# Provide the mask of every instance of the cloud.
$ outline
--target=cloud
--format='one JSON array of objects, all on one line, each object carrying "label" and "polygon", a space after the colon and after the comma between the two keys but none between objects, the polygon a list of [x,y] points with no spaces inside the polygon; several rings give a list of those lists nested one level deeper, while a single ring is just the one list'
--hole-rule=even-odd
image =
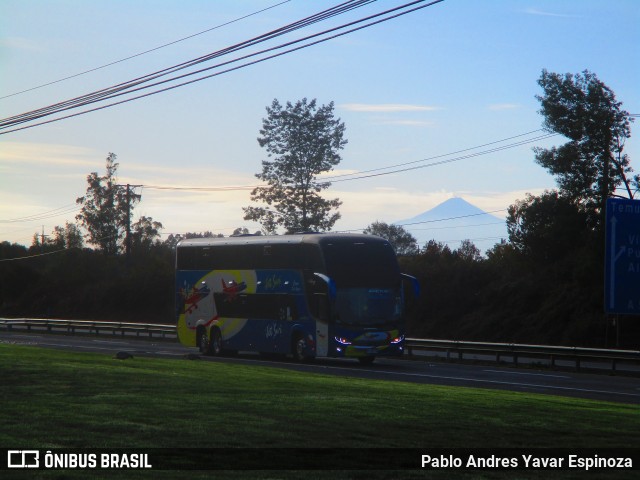
[{"label": "cloud", "polygon": [[543,11],[532,8],[527,8],[529,9],[524,10],[524,13],[531,15],[544,16],[552,17],[567,18],[579,18],[578,15],[566,14],[562,14],[550,12]]},{"label": "cloud", "polygon": [[500,104],[493,104],[489,105],[488,109],[494,111],[511,110],[521,108],[521,105],[517,104],[507,103],[504,103]]},{"label": "cloud", "polygon": [[0,161],[4,163],[33,164],[41,165],[66,166],[84,166],[94,168],[104,163],[104,159],[91,149],[75,146],[55,144],[40,144],[16,142],[2,142],[0,152]]},{"label": "cloud", "polygon": [[358,112],[386,112],[384,113],[393,112],[405,112],[428,111],[432,111],[441,110],[441,107],[421,105],[403,104],[370,104],[350,103],[348,104],[343,104],[339,105],[339,108],[344,110]]},{"label": "cloud", "polygon": [[431,121],[410,120],[404,119],[406,120],[401,119],[397,120],[382,120],[376,123],[380,125],[396,125],[405,126],[426,127],[430,127],[435,126],[435,122]]},{"label": "cloud", "polygon": [[325,179],[323,178],[329,179],[332,177],[347,175],[358,173],[358,170],[352,169],[335,169],[328,172],[321,172],[318,176],[318,178]]},{"label": "cloud", "polygon": [[7,37],[0,39],[0,46],[9,49],[36,52],[40,52],[46,50],[42,45],[30,39],[22,37]]}]

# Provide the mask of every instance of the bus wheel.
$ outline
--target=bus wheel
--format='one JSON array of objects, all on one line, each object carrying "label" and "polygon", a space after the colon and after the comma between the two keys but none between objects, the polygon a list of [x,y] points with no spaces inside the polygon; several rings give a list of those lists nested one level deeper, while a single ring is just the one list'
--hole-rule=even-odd
[{"label": "bus wheel", "polygon": [[198,331],[198,345],[200,353],[204,355],[208,355],[210,351],[210,343],[209,336],[207,332],[206,328],[201,327]]},{"label": "bus wheel", "polygon": [[361,365],[370,365],[374,363],[375,357],[376,356],[367,356],[363,357],[359,357],[358,359]]},{"label": "bus wheel", "polygon": [[306,358],[307,343],[303,335],[298,333],[293,337],[292,346],[292,350],[293,358],[296,362],[300,362],[305,361],[307,357]]},{"label": "bus wheel", "polygon": [[218,328],[213,328],[211,331],[211,342],[209,348],[211,354],[215,356],[220,356],[222,352],[222,342],[221,333]]}]

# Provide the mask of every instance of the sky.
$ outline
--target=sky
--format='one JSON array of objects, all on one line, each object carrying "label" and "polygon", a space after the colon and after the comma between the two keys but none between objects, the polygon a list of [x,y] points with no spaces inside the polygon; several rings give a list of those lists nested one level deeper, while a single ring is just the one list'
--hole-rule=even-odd
[{"label": "sky", "polygon": [[[336,177],[326,196],[343,200],[335,231],[360,231],[375,221],[390,223],[415,216],[455,196],[504,219],[507,207],[530,193],[539,194],[555,186],[554,178],[535,162],[532,148],[562,144],[564,139],[558,136],[488,152],[539,136],[543,121],[535,95],[542,94],[537,82],[543,69],[560,73],[592,72],[613,90],[627,112],[640,113],[640,2],[633,0],[446,0],[407,15],[269,60],[151,96],[60,121],[0,135],[0,239],[30,246],[34,233],[50,234],[56,225],[72,222],[80,207],[74,201],[85,193],[90,172],[104,173],[105,159],[110,152],[117,154],[119,183],[150,186],[135,190],[143,195],[133,217],[149,216],[163,224],[162,234],[210,231],[227,235],[240,226],[256,232],[258,224],[243,220],[242,207],[251,206],[250,190],[159,190],[150,187],[245,187],[260,184],[255,177],[267,157],[257,140],[267,106],[276,98],[282,103],[313,97],[321,104],[335,103],[335,115],[345,123],[348,142],[335,173]],[[2,0],[0,12],[0,119],[10,117],[142,76],[228,47],[333,6],[338,2],[298,0],[152,0]],[[252,52],[322,31],[406,3],[394,0],[381,0],[242,52]],[[446,227],[446,223],[407,226],[421,244]],[[634,135],[625,146],[634,167],[640,171],[640,143]],[[474,238],[474,226],[483,221],[470,218],[467,237],[485,249],[500,239]],[[407,171],[375,176],[356,172],[384,173],[403,169]],[[446,241],[455,248],[463,238],[450,238]]]}]

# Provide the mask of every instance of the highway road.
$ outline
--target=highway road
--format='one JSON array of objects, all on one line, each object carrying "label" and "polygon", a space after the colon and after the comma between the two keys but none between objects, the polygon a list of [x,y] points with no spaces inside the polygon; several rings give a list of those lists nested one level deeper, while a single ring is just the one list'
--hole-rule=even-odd
[{"label": "highway road", "polygon": [[[594,399],[626,403],[640,404],[640,379],[634,377],[547,370],[447,363],[418,360],[404,360],[378,359],[372,366],[362,366],[353,360],[337,359],[318,359],[311,363],[300,364],[284,359],[267,359],[251,354],[240,354],[234,357],[225,358],[202,357],[205,361],[265,365],[276,368],[379,380],[410,382],[428,384],[509,390],[513,391]],[[118,352],[126,352],[134,356],[146,356],[170,358],[180,361],[192,354],[198,354],[196,349],[184,347],[176,342],[120,337],[46,334],[0,330],[0,344],[28,345],[37,348],[52,348],[76,351],[102,353],[113,356]]]}]

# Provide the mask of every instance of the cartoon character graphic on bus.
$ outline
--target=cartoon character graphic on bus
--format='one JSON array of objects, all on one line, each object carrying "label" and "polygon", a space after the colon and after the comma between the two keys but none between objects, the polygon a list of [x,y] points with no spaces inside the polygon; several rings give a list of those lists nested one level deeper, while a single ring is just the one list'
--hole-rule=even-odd
[{"label": "cartoon character graphic on bus", "polygon": [[251,294],[255,292],[257,283],[255,271],[227,270],[223,271],[211,271],[198,276],[185,276],[182,282],[182,288],[178,290],[179,332],[184,337],[194,335],[199,326],[209,327],[215,322],[225,338],[235,334],[240,330],[247,319],[228,314],[228,308],[235,308],[242,294]]},{"label": "cartoon character graphic on bus", "polygon": [[199,286],[195,285],[191,286],[185,282],[185,286],[179,292],[182,304],[182,309],[186,325],[190,329],[195,329],[198,323],[202,323],[203,319],[208,324],[216,319],[217,315],[213,293],[206,281],[201,281]]},{"label": "cartoon character graphic on bus", "polygon": [[231,302],[236,299],[238,294],[243,291],[247,289],[247,285],[245,281],[238,283],[234,280],[226,282],[223,277],[221,280],[222,290],[225,296],[225,301]]},{"label": "cartoon character graphic on bus", "polygon": [[191,314],[194,310],[198,308],[199,302],[205,298],[210,295],[211,291],[206,283],[202,282],[200,289],[194,286],[189,289],[183,288],[180,293],[183,299],[184,303],[184,314]]}]

